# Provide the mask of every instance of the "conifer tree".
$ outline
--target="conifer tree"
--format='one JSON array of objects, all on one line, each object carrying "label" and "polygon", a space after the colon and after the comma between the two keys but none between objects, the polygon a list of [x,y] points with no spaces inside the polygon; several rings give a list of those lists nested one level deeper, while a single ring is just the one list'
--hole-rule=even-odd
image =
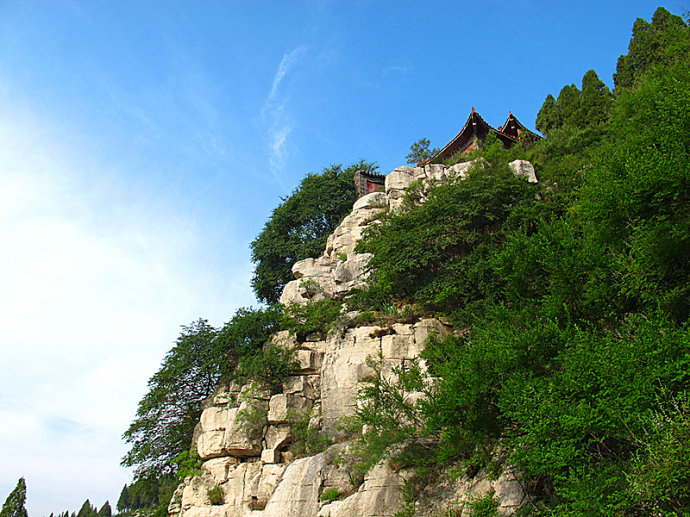
[{"label": "conifer tree", "polygon": [[112,515],[112,509],[108,499],[104,504],[100,509],[97,514],[100,517],[111,517]]},{"label": "conifer tree", "polygon": [[547,135],[551,130],[560,128],[562,125],[562,119],[556,100],[550,93],[546,98],[537,116],[535,128],[545,135]]},{"label": "conifer tree", "polygon": [[583,75],[582,84],[581,105],[580,122],[580,127],[589,127],[599,125],[608,120],[613,103],[613,96],[609,89],[594,70],[590,70]]},{"label": "conifer tree", "polygon": [[82,506],[77,514],[77,517],[95,517],[97,514],[96,510],[90,503],[89,499],[86,499]]},{"label": "conifer tree", "polygon": [[117,508],[118,512],[123,512],[130,509],[131,505],[130,500],[129,489],[127,484],[125,484],[122,489],[117,503]]},{"label": "conifer tree", "polygon": [[581,119],[581,105],[582,93],[574,83],[563,87],[557,99],[557,103],[562,119],[563,126],[581,127]]},{"label": "conifer tree", "polygon": [[28,515],[25,505],[26,501],[26,485],[25,480],[22,476],[18,481],[17,485],[7,498],[0,512],[0,517],[27,517]]},{"label": "conifer tree", "polygon": [[616,72],[613,77],[616,92],[622,88],[631,88],[636,80],[645,72],[658,64],[668,63],[677,59],[686,59],[690,51],[690,33],[688,25],[681,17],[672,14],[663,7],[659,7],[654,13],[651,24],[642,18],[637,19],[633,26],[633,35],[630,41],[628,54],[620,56],[617,63]]}]

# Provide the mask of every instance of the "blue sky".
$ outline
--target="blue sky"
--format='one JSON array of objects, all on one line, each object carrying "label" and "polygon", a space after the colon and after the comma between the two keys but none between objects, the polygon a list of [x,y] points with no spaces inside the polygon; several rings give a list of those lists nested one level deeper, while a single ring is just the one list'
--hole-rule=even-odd
[{"label": "blue sky", "polygon": [[[600,2],[494,1],[481,2],[337,1],[25,1],[0,0],[0,367],[0,499],[10,492],[20,475],[27,478],[30,515],[78,509],[86,497],[99,506],[108,498],[113,505],[131,473],[118,466],[125,449],[121,439],[152,376],[183,325],[203,316],[219,326],[239,307],[256,304],[249,286],[252,268],[248,247],[278,202],[292,191],[304,175],[335,163],[349,164],[362,158],[378,162],[384,173],[403,163],[411,143],[425,136],[440,148],[459,131],[473,106],[494,127],[503,123],[510,110],[531,129],[544,97],[571,82],[579,85],[583,74],[593,67],[609,86],[617,57],[626,50],[635,17],[650,19],[658,3],[638,0]],[[675,1],[664,6],[680,15],[687,5]]]}]

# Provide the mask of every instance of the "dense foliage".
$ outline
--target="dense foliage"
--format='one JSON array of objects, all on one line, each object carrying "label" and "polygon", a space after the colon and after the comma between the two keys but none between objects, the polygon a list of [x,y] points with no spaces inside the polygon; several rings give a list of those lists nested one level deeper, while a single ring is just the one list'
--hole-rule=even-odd
[{"label": "dense foliage", "polygon": [[255,264],[252,286],[258,299],[266,303],[277,303],[285,284],[293,279],[291,269],[295,262],[306,258],[318,256],[325,248],[327,238],[351,209],[356,197],[353,175],[358,170],[374,171],[378,166],[363,160],[344,169],[341,164],[327,167],[319,174],[307,174],[296,189],[275,208],[261,232],[251,244],[252,259]]},{"label": "dense foliage", "polygon": [[493,272],[491,259],[502,246],[506,233],[517,226],[533,224],[536,212],[530,208],[534,203],[535,190],[533,186],[514,177],[505,163],[475,169],[470,174],[470,180],[452,182],[432,191],[425,204],[412,210],[391,216],[383,225],[373,226],[369,232],[369,238],[359,249],[375,254],[369,265],[376,271],[376,289],[403,301],[423,304],[432,310],[464,315],[465,321],[483,305],[490,302],[498,288],[497,279]]},{"label": "dense foliage", "polygon": [[[592,69],[584,74],[581,88],[567,84],[556,98],[549,94],[538,116],[537,126],[547,138],[506,149],[492,134],[469,159],[476,160],[466,179],[437,185],[422,199],[417,184],[410,187],[404,206],[369,229],[358,250],[373,253],[369,290],[356,293],[347,305],[362,312],[359,318],[428,313],[445,315],[457,331],[447,339],[432,338],[422,357],[431,377],[417,363],[385,373],[380,359],[372,358],[373,380],[363,388],[353,428],[361,432],[360,463],[352,466],[352,480],[362,480],[367,469],[392,449],[398,466],[415,466],[418,476],[405,482],[405,511],[414,512],[414,497],[442,467],[459,461],[470,474],[482,466],[492,467],[497,453],[520,469],[535,503],[524,513],[570,515],[665,515],[690,513],[690,60],[690,29],[684,20],[659,7],[651,23],[637,19],[628,53],[618,60],[614,96]],[[199,460],[189,445],[205,399],[221,377],[276,388],[297,366],[294,351],[266,344],[273,331],[286,328],[303,340],[310,334],[326,332],[341,315],[341,302],[325,300],[281,308],[241,309],[219,330],[200,320],[186,327],[154,376],[124,439],[132,445],[122,464],[136,467],[135,481],[124,488],[117,506],[121,512],[166,505],[178,475],[197,471]],[[307,176],[291,196],[282,201],[252,245],[255,293],[264,302],[276,302],[295,261],[321,253],[328,235],[353,205],[353,172],[374,167],[362,161],[346,169],[338,165]],[[331,441],[309,427],[310,414],[291,415],[296,453],[315,453]],[[514,176],[506,164],[517,158],[532,160],[541,181],[536,186]],[[490,495],[472,504],[474,513],[491,515],[498,502]],[[425,138],[412,145],[410,159],[425,159],[430,143]],[[96,511],[86,501],[83,517]],[[427,396],[410,398],[409,392],[422,392]]]},{"label": "dense foliage", "polygon": [[[359,412],[367,458],[397,442],[405,444],[397,459],[428,473],[430,466],[460,459],[470,469],[490,463],[497,445],[522,472],[536,502],[527,512],[564,515],[637,514],[671,515],[690,513],[690,399],[690,209],[690,70],[687,49],[690,31],[684,21],[659,8],[647,33],[638,19],[629,56],[620,58],[615,100],[591,71],[584,75],[582,92],[572,85],[564,88],[558,100],[548,97],[540,116],[547,138],[528,148],[506,151],[489,144],[472,158],[483,158],[465,181],[435,187],[422,207],[409,206],[370,231],[361,249],[373,252],[372,299],[388,298],[389,303],[413,303],[451,317],[460,333],[431,343],[423,354],[434,381],[410,386],[410,372],[400,371],[397,385],[379,376],[364,393]],[[513,178],[502,166],[518,152],[535,163],[541,184],[532,186]],[[426,399],[412,403],[403,394],[410,390],[426,392]],[[630,82],[622,81],[623,70],[632,70]]]},{"label": "dense foliage", "polygon": [[175,345],[167,354],[160,369],[149,381],[149,390],[138,406],[136,418],[124,435],[125,441],[132,446],[122,462],[124,466],[137,466],[136,477],[157,477],[171,473],[174,469],[173,459],[189,446],[192,433],[200,415],[202,402],[211,392],[221,372],[216,349],[218,331],[202,319],[184,328]]},{"label": "dense foliage", "polygon": [[23,477],[18,480],[17,485],[8,496],[4,503],[0,512],[0,517],[27,517],[27,511],[25,507],[26,501],[26,483]]},{"label": "dense foliage", "polygon": [[616,72],[613,76],[616,92],[633,87],[636,81],[644,76],[646,72],[661,64],[668,64],[679,61],[687,63],[688,56],[690,52],[690,43],[687,36],[687,23],[680,17],[672,14],[663,7],[659,7],[654,14],[651,23],[639,17],[634,23],[628,53],[619,57],[617,64]]},{"label": "dense foliage", "polygon": [[547,97],[537,116],[536,123],[536,128],[544,134],[548,134],[554,130],[571,127],[578,128],[594,127],[604,123],[608,120],[613,100],[613,96],[608,88],[599,78],[594,70],[589,70],[582,78],[582,91],[573,84],[564,86],[556,100],[550,93]]},{"label": "dense foliage", "polygon": [[231,376],[239,365],[239,371],[255,375],[268,371],[277,374],[267,362],[274,356],[264,354],[263,345],[278,328],[280,313],[278,309],[271,307],[257,310],[241,308],[221,329],[216,329],[202,319],[184,327],[175,345],[167,354],[160,369],[149,381],[149,390],[139,404],[136,417],[124,435],[125,441],[132,446],[122,461],[123,465],[136,467],[134,483],[123,488],[118,505],[120,512],[166,505],[176,485],[176,475],[184,455],[190,448],[194,428],[200,417],[203,402],[211,393],[222,375]]}]

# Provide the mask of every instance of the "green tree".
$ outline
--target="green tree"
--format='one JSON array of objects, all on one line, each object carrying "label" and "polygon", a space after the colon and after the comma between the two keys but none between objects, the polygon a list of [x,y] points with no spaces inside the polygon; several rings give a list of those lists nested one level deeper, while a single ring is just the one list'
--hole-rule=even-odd
[{"label": "green tree", "polygon": [[[374,289],[381,290],[396,299],[424,304],[431,309],[454,313],[464,319],[498,293],[495,274],[489,260],[501,244],[508,228],[515,224],[515,214],[523,211],[528,212],[534,203],[536,187],[514,176],[503,161],[493,160],[497,165],[471,171],[466,180],[447,183],[432,189],[423,205],[405,212],[393,214],[382,223],[369,228],[366,236],[358,249],[375,254],[369,264],[375,272]],[[495,151],[491,148],[485,148],[487,154]]]},{"label": "green tree", "polygon": [[407,164],[416,164],[431,159],[439,152],[439,148],[429,149],[430,144],[430,140],[426,138],[422,138],[414,143],[410,146],[410,153],[406,156]]},{"label": "green tree", "polygon": [[535,125],[536,129],[546,135],[552,130],[560,128],[562,125],[562,118],[556,100],[550,93],[546,98],[537,116]]},{"label": "green tree", "polygon": [[119,513],[121,513],[127,510],[131,509],[131,503],[130,498],[129,489],[127,484],[125,484],[122,489],[116,506]]},{"label": "green tree", "polygon": [[25,479],[21,477],[13,491],[8,496],[3,505],[2,510],[0,510],[0,517],[29,517],[25,507],[26,501],[26,484]]},{"label": "green tree", "polygon": [[175,346],[167,353],[161,367],[148,382],[149,391],[139,403],[135,420],[124,434],[125,442],[131,444],[131,448],[122,461],[123,466],[136,466],[136,477],[156,477],[174,472],[175,467],[172,461],[179,453],[189,447],[193,430],[200,416],[202,402],[211,392],[220,374],[222,357],[215,340],[218,331],[205,320],[201,319],[188,326],[184,326]]},{"label": "green tree", "polygon": [[356,171],[361,169],[372,171],[376,169],[376,165],[363,160],[346,168],[341,165],[334,165],[324,169],[320,174],[308,174],[290,196],[282,199],[278,207],[274,209],[263,229],[250,246],[255,269],[252,281],[252,287],[258,299],[268,304],[277,302],[286,283],[293,279],[291,269],[295,262],[306,258],[318,256],[325,247],[327,238],[350,210],[356,198],[353,176]]},{"label": "green tree", "polygon": [[600,126],[608,120],[613,102],[613,96],[609,89],[599,78],[594,70],[589,70],[582,78],[582,91],[573,84],[564,86],[556,100],[549,94],[545,100],[537,116],[536,128],[546,135],[551,134],[557,129],[566,128],[577,128],[582,129]]},{"label": "green tree", "polygon": [[680,17],[672,14],[663,7],[659,7],[654,13],[651,24],[640,17],[635,21],[629,46],[628,53],[619,57],[615,73],[613,77],[616,92],[624,88],[630,88],[638,78],[642,77],[645,72],[660,64],[667,64],[679,60],[687,64],[690,53],[690,31],[686,22]]},{"label": "green tree", "polygon": [[281,312],[275,308],[255,310],[242,308],[219,331],[202,319],[183,327],[174,347],[166,354],[161,367],[148,382],[149,391],[139,403],[135,420],[124,434],[124,440],[132,446],[122,461],[122,465],[136,467],[134,484],[123,488],[117,508],[136,508],[159,504],[159,489],[177,469],[175,458],[182,452],[189,449],[194,428],[200,416],[203,402],[211,393],[221,375],[229,373],[237,364],[240,358],[260,348],[278,327]]},{"label": "green tree", "polygon": [[96,514],[100,517],[111,517],[112,515],[112,509],[110,504],[108,500],[106,500],[106,501],[102,507],[98,510],[98,514]]},{"label": "green tree", "polygon": [[85,501],[77,514],[77,517],[95,517],[98,515],[96,509],[91,504],[89,499],[85,500]]},{"label": "green tree", "polygon": [[658,305],[680,323],[687,319],[690,312],[690,215],[687,209],[690,204],[690,124],[687,114],[690,107],[690,68],[681,62],[658,66],[637,81],[635,89],[623,91],[617,100],[611,123],[611,131],[615,138],[606,144],[586,177],[577,207],[587,233],[609,248],[618,258],[619,289],[640,309],[650,310]]},{"label": "green tree", "polygon": [[613,96],[608,87],[600,79],[594,70],[590,70],[583,75],[582,84],[581,111],[580,119],[581,123],[580,127],[595,126],[605,123],[609,118],[613,102]]},{"label": "green tree", "polygon": [[581,105],[582,93],[574,83],[563,87],[560,92],[556,102],[558,106],[562,119],[563,126],[581,127]]}]

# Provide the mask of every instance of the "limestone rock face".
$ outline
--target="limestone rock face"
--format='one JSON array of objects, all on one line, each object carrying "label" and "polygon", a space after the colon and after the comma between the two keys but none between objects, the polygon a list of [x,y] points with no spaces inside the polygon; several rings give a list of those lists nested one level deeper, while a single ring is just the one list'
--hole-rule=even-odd
[{"label": "limestone rock face", "polygon": [[335,501],[323,507],[318,515],[320,517],[342,517],[361,516],[376,517],[390,516],[401,506],[402,502],[401,490],[404,480],[403,476],[392,471],[386,463],[379,463],[367,475],[361,487],[352,495],[341,501]]},{"label": "limestone rock face", "polygon": [[523,160],[515,160],[508,164],[512,171],[514,175],[518,177],[522,177],[526,178],[529,183],[536,183],[538,182],[533,165],[529,161]]},{"label": "limestone rock face", "polygon": [[[394,514],[402,503],[400,488],[411,473],[392,470],[384,460],[370,471],[359,486],[354,486],[344,467],[336,465],[334,458],[349,446],[339,426],[342,419],[354,415],[361,387],[376,374],[366,359],[375,358],[381,362],[381,375],[388,376],[416,361],[425,370],[424,362],[419,357],[431,334],[446,337],[452,330],[439,319],[429,318],[358,324],[355,314],[348,314],[349,321],[325,335],[317,333],[299,339],[285,330],[271,336],[270,344],[295,349],[299,363],[297,371],[283,382],[282,388],[273,392],[254,386],[220,384],[206,402],[194,435],[197,450],[202,462],[202,474],[187,478],[177,490],[169,506],[169,513],[177,517],[374,517]],[[385,191],[369,194],[357,200],[351,212],[328,239],[322,256],[296,262],[293,268],[295,280],[287,284],[281,296],[281,304],[303,303],[330,298],[344,301],[353,289],[366,287],[370,255],[354,252],[368,225],[375,224],[384,212],[401,208],[410,184],[419,185],[408,197],[411,203],[424,203],[428,185],[457,178],[465,179],[471,167],[482,165],[470,162],[447,167],[431,163],[421,167],[398,167],[385,178]],[[431,492],[420,515],[438,514],[445,508],[461,509],[465,501],[493,490],[500,503],[499,511],[506,516],[523,504],[525,497],[516,473],[509,468],[496,481],[483,474],[471,478],[448,481],[442,494]],[[296,459],[290,449],[307,422],[310,429],[320,430],[337,442],[321,453]],[[509,164],[515,175],[536,182],[532,164],[518,160]],[[327,489],[337,489],[339,496],[335,501],[320,501],[320,495]],[[208,489],[221,487],[222,502],[212,505]],[[410,393],[410,398],[423,397],[422,393]]]}]

